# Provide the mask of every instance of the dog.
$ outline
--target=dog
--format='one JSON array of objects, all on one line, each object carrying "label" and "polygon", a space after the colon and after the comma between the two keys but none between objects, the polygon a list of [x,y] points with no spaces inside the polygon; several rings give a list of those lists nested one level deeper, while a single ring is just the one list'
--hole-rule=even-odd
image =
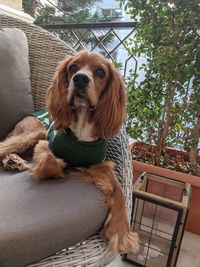
[{"label": "dog", "polygon": [[[111,63],[101,55],[94,52],[82,51],[72,56],[68,56],[58,64],[52,83],[47,91],[46,106],[49,115],[53,120],[53,127],[56,134],[69,138],[65,131],[67,129],[75,140],[81,143],[94,143],[114,137],[118,132],[124,121],[126,104],[126,95],[122,79]],[[115,252],[124,253],[137,250],[139,246],[137,233],[132,232],[125,210],[125,202],[122,190],[114,172],[114,164],[110,161],[103,161],[104,155],[93,162],[88,156],[86,166],[82,160],[80,166],[74,166],[74,162],[71,163],[75,169],[70,175],[90,183],[94,183],[103,194],[105,202],[109,209],[107,219],[104,225],[104,234],[111,248]],[[57,145],[46,140],[48,135],[43,123],[36,116],[28,116],[18,123],[10,134],[4,141],[0,143],[0,159],[4,162],[8,163],[11,158],[17,158],[18,163],[18,169],[23,170],[27,168],[27,164],[18,156],[31,147],[34,147],[33,159],[35,164],[32,170],[32,176],[39,180],[43,180],[50,177],[58,178],[65,176],[64,168],[66,167],[66,161],[61,158],[59,152],[57,152]],[[75,151],[78,155],[79,148]],[[65,145],[60,145],[61,149]]]}]

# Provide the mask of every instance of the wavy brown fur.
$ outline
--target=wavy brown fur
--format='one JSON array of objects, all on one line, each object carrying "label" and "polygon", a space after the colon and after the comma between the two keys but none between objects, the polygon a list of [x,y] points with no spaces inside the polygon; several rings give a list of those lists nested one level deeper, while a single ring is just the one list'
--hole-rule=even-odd
[{"label": "wavy brown fur", "polygon": [[54,119],[54,125],[55,129],[64,128],[68,128],[70,124],[72,118],[72,113],[66,103],[67,102],[68,86],[69,84],[67,76],[67,66],[73,57],[69,56],[59,63],[59,64],[54,75],[52,83],[49,88],[47,93],[46,102],[46,106],[49,113]]},{"label": "wavy brown fur", "polygon": [[112,65],[110,63],[109,68],[109,78],[108,85],[102,93],[95,112],[92,118],[99,136],[106,139],[111,138],[117,135],[124,120],[126,104],[126,95],[122,79]]}]

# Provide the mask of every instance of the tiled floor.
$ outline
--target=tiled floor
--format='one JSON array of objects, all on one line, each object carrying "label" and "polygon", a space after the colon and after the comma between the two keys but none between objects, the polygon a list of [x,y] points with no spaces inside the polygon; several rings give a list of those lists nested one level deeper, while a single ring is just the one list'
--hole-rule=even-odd
[{"label": "tiled floor", "polygon": [[[200,267],[200,236],[196,235],[193,234],[189,232],[185,232],[178,260],[177,265],[176,267]],[[115,259],[116,260],[107,266],[108,267],[130,267],[134,265],[131,265],[122,261],[121,260],[120,256],[119,256]]]}]

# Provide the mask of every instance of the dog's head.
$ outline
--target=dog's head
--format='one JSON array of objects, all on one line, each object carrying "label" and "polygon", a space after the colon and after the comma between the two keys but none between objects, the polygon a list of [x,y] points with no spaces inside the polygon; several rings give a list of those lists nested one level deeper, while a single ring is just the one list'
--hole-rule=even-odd
[{"label": "dog's head", "polygon": [[112,64],[101,55],[100,54],[86,51],[83,51],[73,56],[68,57],[59,63],[51,85],[49,88],[47,96],[47,108],[49,113],[55,121],[55,129],[71,127],[70,126],[75,113],[82,109],[86,109],[90,115],[89,121],[94,123],[94,127],[95,135],[101,138],[109,138],[116,135],[124,120],[125,110],[126,96],[122,80],[119,74]]}]

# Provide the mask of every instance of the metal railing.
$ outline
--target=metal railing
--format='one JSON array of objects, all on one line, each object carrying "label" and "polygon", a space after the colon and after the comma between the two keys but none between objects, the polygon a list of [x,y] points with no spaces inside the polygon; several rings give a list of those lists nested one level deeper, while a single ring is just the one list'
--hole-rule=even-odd
[{"label": "metal railing", "polygon": [[136,24],[133,22],[108,22],[106,23],[83,23],[79,24],[75,23],[66,24],[62,24],[40,25],[45,29],[51,32],[67,43],[74,49],[77,51],[84,49],[87,49],[91,51],[96,51],[102,53],[105,57],[110,58],[121,72],[124,77],[127,76],[130,70],[134,70],[136,73],[137,67],[137,61],[135,57],[131,54],[131,51],[127,45],[127,41],[134,38]]}]

